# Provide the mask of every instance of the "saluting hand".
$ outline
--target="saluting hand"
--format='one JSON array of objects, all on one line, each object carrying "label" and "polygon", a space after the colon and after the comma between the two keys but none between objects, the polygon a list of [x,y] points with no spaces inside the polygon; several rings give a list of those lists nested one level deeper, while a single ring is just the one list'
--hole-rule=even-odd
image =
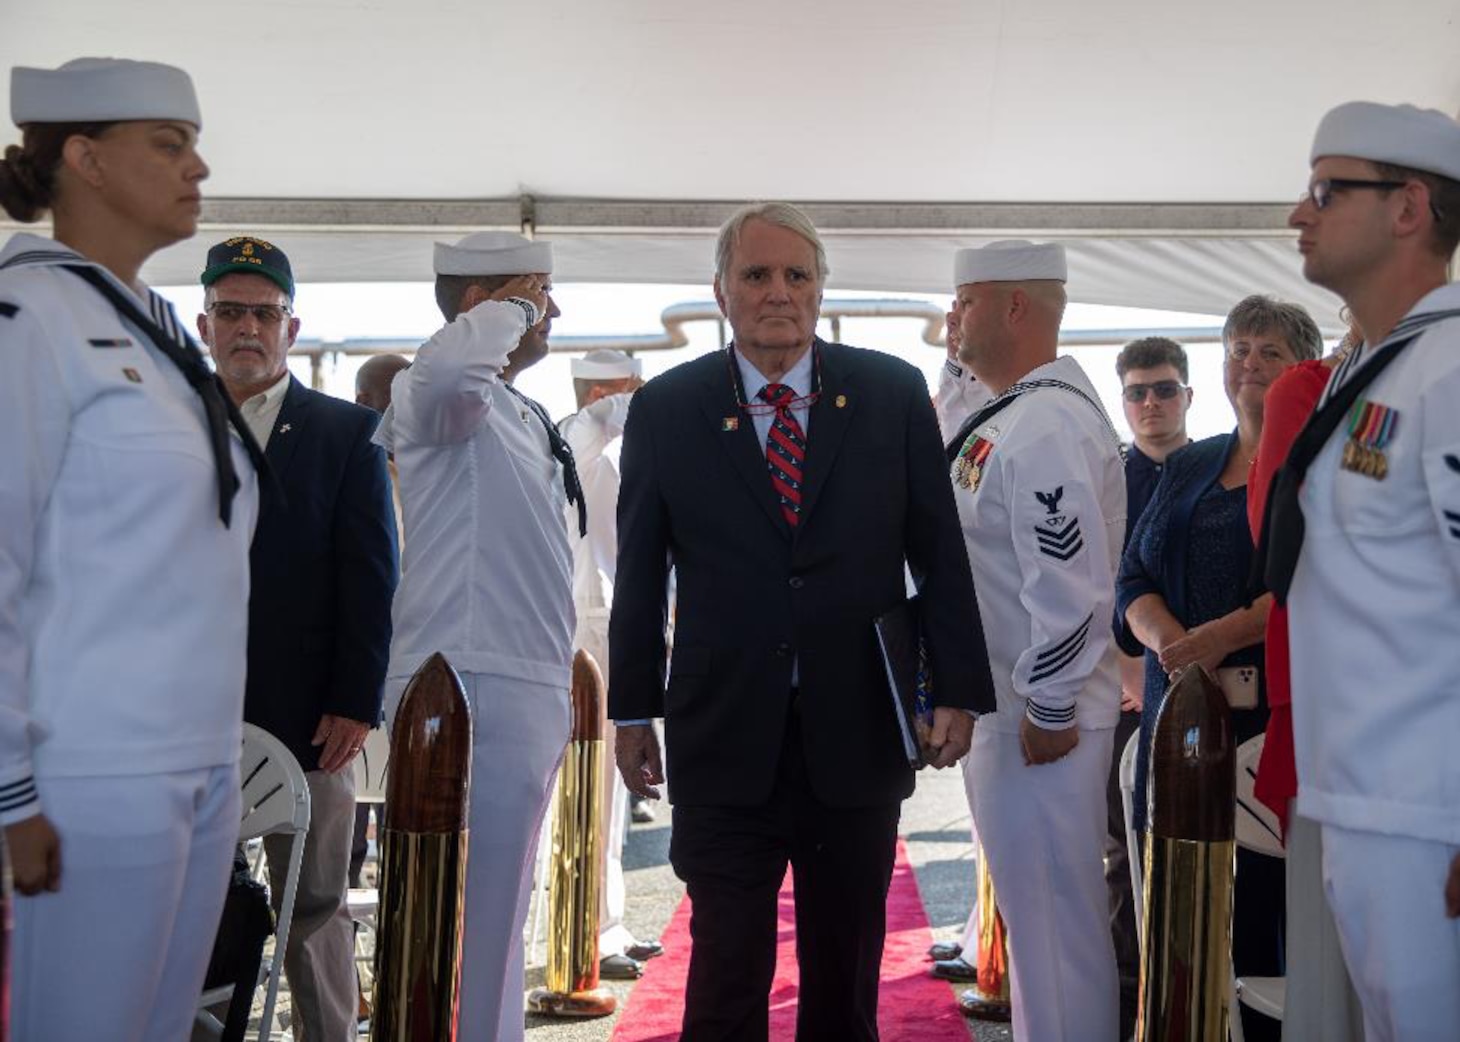
[{"label": "saluting hand", "polygon": [[1079,741],[1078,725],[1056,730],[1047,730],[1036,725],[1027,716],[1021,719],[1020,735],[1023,754],[1027,765],[1036,765],[1056,762],[1074,749]]},{"label": "saluting hand", "polygon": [[652,724],[634,725],[620,725],[615,726],[615,761],[629,791],[640,796],[658,800],[661,792],[654,787],[665,782],[658,739]]},{"label": "saluting hand", "polygon": [[943,769],[955,763],[969,751],[974,725],[974,717],[963,709],[950,707],[934,707],[931,732],[928,747],[925,751],[925,758],[930,766],[936,769]]},{"label": "saluting hand", "polygon": [[548,314],[546,280],[542,275],[518,275],[490,294],[488,299],[500,301],[513,297],[529,300],[536,306],[541,320]]},{"label": "saluting hand", "polygon": [[12,871],[14,887],[20,894],[30,896],[46,891],[59,892],[62,869],[60,838],[47,818],[41,813],[4,827],[6,848]]}]

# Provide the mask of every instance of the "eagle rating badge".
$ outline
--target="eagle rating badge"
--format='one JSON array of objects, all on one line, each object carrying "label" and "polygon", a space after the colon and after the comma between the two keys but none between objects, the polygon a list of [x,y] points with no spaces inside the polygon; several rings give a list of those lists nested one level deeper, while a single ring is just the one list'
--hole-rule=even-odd
[{"label": "eagle rating badge", "polygon": [[1046,516],[1033,526],[1037,545],[1040,552],[1046,556],[1061,562],[1069,561],[1083,549],[1083,540],[1078,517],[1066,515],[1060,510],[1060,502],[1065,492],[1062,485],[1049,492],[1034,491],[1034,495],[1046,511]]}]

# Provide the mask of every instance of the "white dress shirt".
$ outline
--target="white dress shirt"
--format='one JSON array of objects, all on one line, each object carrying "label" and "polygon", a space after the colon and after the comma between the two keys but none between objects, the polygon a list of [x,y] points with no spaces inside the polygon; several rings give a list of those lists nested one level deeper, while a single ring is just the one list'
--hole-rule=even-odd
[{"label": "white dress shirt", "polygon": [[261,449],[266,449],[290,384],[290,375],[286,368],[285,373],[272,385],[264,391],[249,397],[239,406],[240,412]]}]

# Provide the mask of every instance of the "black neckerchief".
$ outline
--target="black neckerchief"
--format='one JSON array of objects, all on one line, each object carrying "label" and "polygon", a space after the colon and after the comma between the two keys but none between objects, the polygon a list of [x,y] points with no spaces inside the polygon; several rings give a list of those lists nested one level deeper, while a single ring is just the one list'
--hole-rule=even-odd
[{"label": "black neckerchief", "polygon": [[577,505],[580,537],[586,536],[587,524],[586,504],[571,448],[542,406],[519,391],[508,382],[502,380],[502,385],[532,411],[543,425],[549,441],[551,455],[562,465],[565,494],[569,503]]},{"label": "black neckerchief", "polygon": [[158,313],[159,321],[143,313],[137,303],[95,267],[82,264],[61,264],[62,268],[85,280],[110,301],[119,313],[143,331],[153,343],[178,369],[201,399],[219,486],[219,516],[225,527],[230,527],[232,502],[241,484],[233,464],[228,429],[230,422],[240,438],[257,472],[273,479],[262,449],[216,373],[209,369],[199,348],[177,323],[169,308],[155,293],[151,295],[154,312]]}]

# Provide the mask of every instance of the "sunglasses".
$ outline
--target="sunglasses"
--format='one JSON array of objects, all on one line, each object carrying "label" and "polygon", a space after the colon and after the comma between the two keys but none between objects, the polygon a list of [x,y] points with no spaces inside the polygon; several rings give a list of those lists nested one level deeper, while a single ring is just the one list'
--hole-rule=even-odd
[{"label": "sunglasses", "polygon": [[1133,404],[1144,403],[1148,393],[1153,392],[1158,400],[1170,400],[1176,398],[1187,386],[1175,380],[1163,380],[1148,384],[1133,383],[1124,387],[1121,392],[1124,400]]}]

